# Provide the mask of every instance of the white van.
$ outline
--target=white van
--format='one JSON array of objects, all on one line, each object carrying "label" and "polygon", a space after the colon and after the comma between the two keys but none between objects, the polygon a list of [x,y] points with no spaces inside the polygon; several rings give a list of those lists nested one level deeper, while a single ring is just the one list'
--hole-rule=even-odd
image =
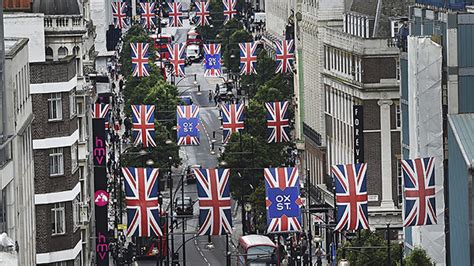
[{"label": "white van", "polygon": [[265,12],[258,12],[254,13],[254,19],[253,23],[257,24],[259,23],[264,24],[266,21],[266,16]]},{"label": "white van", "polygon": [[191,45],[187,45],[186,50],[187,59],[192,62],[199,62],[201,58],[201,53],[199,45],[193,44],[189,44]]}]

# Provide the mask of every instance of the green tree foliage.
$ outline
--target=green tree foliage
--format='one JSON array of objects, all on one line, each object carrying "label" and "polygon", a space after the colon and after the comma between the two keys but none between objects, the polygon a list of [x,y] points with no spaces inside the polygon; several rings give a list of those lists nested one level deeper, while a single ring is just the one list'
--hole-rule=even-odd
[{"label": "green tree foliage", "polygon": [[[250,42],[253,40],[252,35],[246,31],[242,29],[229,29],[230,35],[228,39],[227,37],[228,43],[223,42],[223,45],[225,48],[223,52],[223,61],[225,66],[233,73],[239,73],[240,65],[240,52],[239,43]],[[233,56],[235,58],[232,58],[232,54]],[[231,20],[234,21],[236,20]]]},{"label": "green tree foliage", "polygon": [[420,248],[416,248],[405,258],[404,263],[405,261],[404,265],[411,266],[428,266],[433,265],[430,258],[429,257],[426,252],[426,251]]},{"label": "green tree foliage", "polygon": [[[370,230],[361,230],[360,237],[356,237],[350,241],[346,241],[342,247],[338,251],[338,255],[345,256],[350,263],[350,265],[360,265],[373,266],[386,265],[387,261],[387,242],[384,237],[385,231],[378,233],[371,232]],[[391,243],[391,265],[396,265],[400,261],[401,249],[398,243]],[[374,248],[379,247],[381,248]]]}]

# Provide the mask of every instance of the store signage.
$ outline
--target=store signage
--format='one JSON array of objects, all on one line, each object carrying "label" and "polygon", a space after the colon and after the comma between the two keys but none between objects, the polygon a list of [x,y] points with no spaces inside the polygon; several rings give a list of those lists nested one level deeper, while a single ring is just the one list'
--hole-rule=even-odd
[{"label": "store signage", "polygon": [[363,163],[364,161],[364,145],[363,122],[363,106],[361,105],[354,105],[353,108],[353,118],[354,140],[354,162],[357,163]]},{"label": "store signage", "polygon": [[96,264],[102,266],[109,266],[109,254],[108,256],[109,249],[108,240],[107,207],[109,196],[107,192],[106,157],[105,136],[105,122],[103,118],[93,119],[93,151],[94,173],[94,191],[95,213],[96,243]]}]

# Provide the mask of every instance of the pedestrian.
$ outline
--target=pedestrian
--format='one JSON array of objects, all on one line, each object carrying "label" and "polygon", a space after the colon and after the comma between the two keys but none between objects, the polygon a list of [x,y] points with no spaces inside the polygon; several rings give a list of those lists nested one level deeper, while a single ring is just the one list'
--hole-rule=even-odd
[{"label": "pedestrian", "polygon": [[218,94],[214,95],[214,101],[216,106],[217,106],[218,100],[218,96],[216,95]]},{"label": "pedestrian", "polygon": [[120,79],[119,84],[119,90],[122,91],[123,90],[123,86],[124,84],[123,79]]},{"label": "pedestrian", "polygon": [[213,99],[212,91],[210,90],[209,89],[208,100],[209,98],[209,103],[211,103]]}]

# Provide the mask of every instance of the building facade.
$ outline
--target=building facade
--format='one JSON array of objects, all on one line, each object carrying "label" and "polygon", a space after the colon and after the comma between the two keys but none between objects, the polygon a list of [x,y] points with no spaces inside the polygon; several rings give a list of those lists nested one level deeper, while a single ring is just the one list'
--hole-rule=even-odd
[{"label": "building facade", "polygon": [[4,98],[6,123],[5,132],[9,137],[9,141],[1,145],[0,152],[7,156],[3,158],[9,160],[0,160],[0,178],[1,182],[0,201],[0,230],[7,233],[15,242],[17,246],[17,253],[18,265],[35,265],[35,240],[30,237],[36,233],[34,198],[34,170],[31,125],[33,119],[32,102],[30,94],[28,48],[28,39],[14,39],[6,38],[4,42],[5,60],[4,68],[5,72],[4,87],[5,91]]}]

